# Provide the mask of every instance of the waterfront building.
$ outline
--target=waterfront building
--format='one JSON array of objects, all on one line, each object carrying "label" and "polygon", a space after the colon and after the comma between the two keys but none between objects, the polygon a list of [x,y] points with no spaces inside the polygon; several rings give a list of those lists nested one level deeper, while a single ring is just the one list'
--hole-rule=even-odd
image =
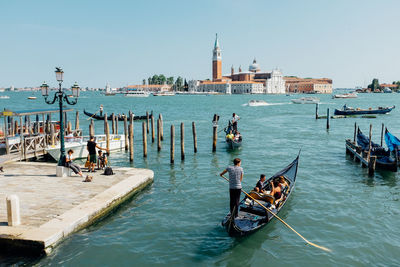
[{"label": "waterfront building", "polygon": [[289,76],[291,77],[284,77],[284,78],[288,91],[294,93],[316,93],[331,94],[333,89],[332,86],[332,79],[326,78],[315,78],[317,79],[309,78],[301,78],[293,76]]},{"label": "waterfront building", "polygon": [[172,91],[172,85],[164,84],[160,85],[156,84],[154,85],[129,85],[123,88],[123,90],[127,91],[128,90],[133,90],[151,92],[167,92]]},{"label": "waterfront building", "polygon": [[206,92],[213,92],[227,94],[262,94],[264,93],[281,94],[285,93],[285,83],[282,72],[280,70],[276,69],[270,72],[266,71],[262,72],[260,67],[255,58],[252,64],[249,65],[248,71],[242,71],[242,67],[239,67],[238,72],[235,72],[233,66],[232,66],[230,75],[222,75],[222,53],[217,34],[212,53],[212,80],[189,81],[189,91]]}]

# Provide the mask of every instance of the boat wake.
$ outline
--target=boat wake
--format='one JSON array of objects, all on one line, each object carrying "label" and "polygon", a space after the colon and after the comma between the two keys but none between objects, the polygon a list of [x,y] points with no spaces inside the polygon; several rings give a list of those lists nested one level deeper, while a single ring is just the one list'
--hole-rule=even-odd
[{"label": "boat wake", "polygon": [[261,105],[250,105],[247,103],[241,105],[244,106],[249,106],[253,107],[264,106],[271,106],[282,105],[293,104],[291,103],[268,103]]}]

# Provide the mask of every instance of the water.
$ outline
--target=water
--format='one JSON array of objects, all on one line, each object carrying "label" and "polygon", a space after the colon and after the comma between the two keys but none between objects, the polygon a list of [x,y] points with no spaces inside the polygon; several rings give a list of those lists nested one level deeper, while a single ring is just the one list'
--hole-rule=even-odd
[{"label": "water", "polygon": [[[103,97],[99,94],[84,92],[75,107],[81,112],[81,127],[87,132],[88,122],[82,112],[84,107],[94,113],[102,103],[106,112],[126,113],[130,108],[139,116],[150,110],[163,114],[165,139],[161,153],[157,154],[157,145],[149,143],[148,159],[142,159],[141,138],[141,125],[135,122],[135,161],[130,165],[127,153],[112,154],[110,159],[112,166],[132,166],[152,169],[155,173],[154,183],[143,192],[103,220],[73,235],[60,244],[50,256],[39,259],[8,257],[0,259],[3,263],[76,266],[74,265],[93,265],[152,266],[157,265],[186,266],[191,265],[202,266],[295,265],[299,266],[378,265],[400,265],[398,254],[400,243],[398,232],[400,218],[399,209],[399,174],[377,171],[374,177],[369,177],[366,170],[346,157],[344,139],[353,137],[354,122],[358,123],[364,132],[368,134],[369,124],[373,122],[373,141],[380,142],[381,122],[394,134],[400,136],[399,118],[400,114],[397,109],[376,119],[354,118],[331,120],[331,129],[326,131],[326,120],[314,120],[315,105],[300,105],[290,104],[290,99],[301,96],[259,95],[150,97],[146,98]],[[219,224],[229,209],[228,184],[215,174],[220,172],[236,157],[240,157],[245,172],[244,189],[249,190],[255,185],[260,173],[271,175],[292,161],[302,148],[296,187],[289,202],[279,216],[309,240],[329,248],[334,252],[328,253],[306,245],[300,238],[278,221],[274,221],[251,236],[239,239],[230,238]],[[240,115],[239,128],[244,137],[243,147],[237,152],[226,151],[221,132],[217,147],[217,153],[211,153],[212,117],[214,113],[220,114],[220,130],[225,126],[233,111]],[[329,95],[321,95],[320,115],[325,115],[327,108],[339,108],[345,103],[354,107],[400,106],[400,94],[360,94],[358,99],[331,99]],[[25,108],[27,103],[33,108],[46,106],[39,95],[36,101],[25,100],[31,93],[9,93],[11,100],[0,100],[0,108],[6,107]],[[176,165],[169,165],[169,128],[172,123],[176,128]],[[186,161],[181,164],[179,149],[179,122],[185,122]],[[191,128],[191,121],[196,121],[199,153],[193,154]],[[251,99],[262,99],[274,105],[255,107],[243,106]],[[96,133],[102,133],[103,123],[96,122]],[[75,118],[71,112],[69,119]]]}]

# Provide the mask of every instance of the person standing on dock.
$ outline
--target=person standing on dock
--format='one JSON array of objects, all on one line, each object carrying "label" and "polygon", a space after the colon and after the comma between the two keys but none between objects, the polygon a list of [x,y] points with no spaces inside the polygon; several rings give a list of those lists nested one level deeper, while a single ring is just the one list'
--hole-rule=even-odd
[{"label": "person standing on dock", "polygon": [[87,149],[89,153],[89,163],[90,161],[89,171],[95,172],[95,167],[97,163],[97,157],[96,148],[100,149],[101,150],[107,150],[106,148],[102,148],[96,144],[94,136],[90,136],[90,140],[87,143]]},{"label": "person standing on dock", "polygon": [[236,114],[236,113],[233,113],[232,117],[232,121],[233,131],[236,132],[237,130],[237,123],[239,119],[240,121],[240,117],[237,115]]},{"label": "person standing on dock", "polygon": [[234,166],[228,166],[223,172],[219,173],[222,178],[225,173],[229,172],[229,181],[230,203],[230,212],[235,216],[233,217],[237,217],[238,213],[238,207],[239,205],[242,186],[241,183],[243,179],[243,173],[244,175],[243,169],[241,166],[241,160],[240,158],[236,158],[233,160]]}]

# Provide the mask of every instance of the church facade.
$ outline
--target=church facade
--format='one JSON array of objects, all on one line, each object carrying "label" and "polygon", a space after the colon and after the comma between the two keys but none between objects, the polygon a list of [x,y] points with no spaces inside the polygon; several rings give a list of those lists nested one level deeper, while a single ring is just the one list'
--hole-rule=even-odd
[{"label": "church facade", "polygon": [[212,61],[212,80],[191,81],[189,86],[191,91],[196,92],[211,92],[227,94],[282,94],[286,92],[285,87],[285,81],[282,73],[280,70],[276,69],[270,72],[261,71],[260,67],[255,58],[252,64],[249,66],[248,71],[242,71],[241,66],[236,73],[232,65],[230,75],[222,75],[222,53],[219,43],[218,36],[216,36],[213,52]]}]

